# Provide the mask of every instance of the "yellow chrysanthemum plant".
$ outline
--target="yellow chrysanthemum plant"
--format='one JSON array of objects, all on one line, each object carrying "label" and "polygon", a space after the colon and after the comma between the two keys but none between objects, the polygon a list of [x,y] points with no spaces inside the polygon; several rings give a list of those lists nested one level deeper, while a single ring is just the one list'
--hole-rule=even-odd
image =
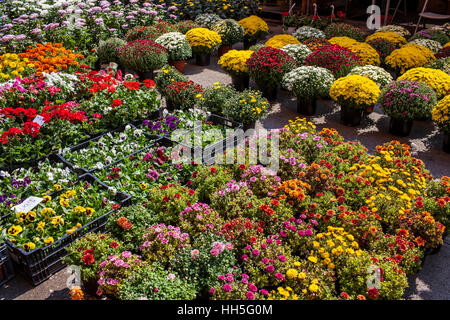
[{"label": "yellow chrysanthemum plant", "polygon": [[424,83],[433,89],[436,93],[439,99],[449,94],[450,88],[450,75],[438,69],[435,69],[420,67],[418,68],[414,68],[409,70],[400,77],[399,76],[398,80],[404,80],[415,81]]},{"label": "yellow chrysanthemum plant", "polygon": [[348,48],[350,46],[356,43],[358,43],[358,41],[349,37],[345,36],[341,36],[337,37],[333,37],[328,40],[331,44],[337,45]]},{"label": "yellow chrysanthemum plant", "polygon": [[210,54],[221,45],[222,41],[220,36],[217,32],[204,28],[196,28],[189,30],[186,34],[186,38],[192,48],[192,52],[199,54]]},{"label": "yellow chrysanthemum plant", "polygon": [[265,45],[273,48],[280,49],[285,46],[291,44],[300,44],[300,41],[298,40],[294,37],[290,35],[286,34],[279,34],[281,35],[276,35],[270,38],[265,44]]},{"label": "yellow chrysanthemum plant", "polygon": [[380,57],[378,53],[372,46],[367,43],[359,42],[351,38],[344,36],[341,37],[334,37],[328,40],[332,44],[341,46],[350,50],[354,53],[360,57],[360,62],[359,60],[360,65],[369,65],[380,66]]},{"label": "yellow chrysanthemum plant", "polygon": [[248,74],[248,67],[246,63],[250,57],[253,51],[249,50],[231,50],[226,53],[219,58],[218,64],[224,71],[228,73],[232,76],[240,77]]},{"label": "yellow chrysanthemum plant", "polygon": [[435,57],[431,50],[425,47],[414,44],[407,44],[401,48],[393,51],[385,60],[386,65],[393,70],[402,74],[410,69],[424,66],[429,63],[434,61]]},{"label": "yellow chrysanthemum plant", "polygon": [[333,100],[342,106],[346,106],[357,109],[363,109],[368,106],[376,103],[380,93],[380,90],[375,82],[363,76],[357,75],[348,75],[348,76],[337,79],[332,85],[330,89],[330,95]]},{"label": "yellow chrysanthemum plant", "polygon": [[[432,111],[432,117],[433,121],[437,124],[443,133],[448,136],[450,135],[450,94],[447,94],[446,96],[435,105]],[[450,144],[449,145],[449,150],[448,150],[450,153]]]},{"label": "yellow chrysanthemum plant", "polygon": [[377,101],[380,94],[380,90],[377,84],[368,78],[358,75],[348,75],[348,76],[337,79],[330,88],[330,97],[341,106],[341,119],[344,125],[351,126],[356,126],[360,124],[363,110],[371,112],[371,108]]},{"label": "yellow chrysanthemum plant", "polygon": [[400,47],[408,42],[407,41],[402,35],[401,35],[395,32],[377,32],[371,35],[370,35],[366,38],[365,42],[368,42],[375,39],[384,39],[390,42],[396,46],[396,47]]},{"label": "yellow chrysanthemum plant", "polygon": [[255,42],[264,36],[268,33],[268,26],[266,22],[262,19],[255,15],[252,15],[243,19],[237,22],[244,28],[244,40],[251,42]]}]

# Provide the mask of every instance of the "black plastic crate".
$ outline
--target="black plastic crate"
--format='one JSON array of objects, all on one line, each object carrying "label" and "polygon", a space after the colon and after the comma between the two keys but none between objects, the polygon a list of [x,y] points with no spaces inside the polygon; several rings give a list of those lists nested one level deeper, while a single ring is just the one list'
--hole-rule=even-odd
[{"label": "black plastic crate", "polygon": [[13,264],[9,255],[6,245],[2,244],[0,244],[0,286],[1,286],[13,278],[15,275]]},{"label": "black plastic crate", "polygon": [[[97,136],[97,137],[93,138],[74,146],[70,147],[70,152],[76,152],[89,146],[92,141],[96,141],[100,139],[104,136],[108,134],[112,134],[116,133],[121,132],[125,130],[125,126],[118,128],[107,132]],[[68,167],[74,172],[79,175],[83,175],[88,173],[92,173],[98,169],[95,168],[91,169],[87,168],[83,168],[81,167],[75,168],[75,164],[71,163],[70,161],[65,159],[63,155],[58,153],[56,156],[60,162],[64,163]],[[160,139],[159,136],[154,136],[147,134],[144,135],[150,140],[148,146],[152,145],[154,140]],[[137,127],[132,124],[128,124],[132,127],[133,130]]]},{"label": "black plastic crate", "polygon": [[[215,155],[224,153],[228,147],[235,147],[239,142],[239,135],[234,131],[233,134],[229,136],[225,136],[223,140],[213,143],[204,147],[195,147],[193,151],[195,155],[201,152],[202,156],[202,163],[207,164],[213,164],[215,160]],[[226,130],[229,129],[236,130],[244,128],[242,124],[225,118],[217,115],[211,114],[213,115],[208,116],[207,121],[212,123],[217,126],[222,126],[222,128]]]},{"label": "black plastic crate", "polygon": [[[39,162],[42,161],[46,160],[46,158],[44,158],[39,161],[34,162],[34,164],[27,167],[27,166],[24,167],[20,166],[11,171],[11,172],[15,170],[15,169],[24,168],[24,169],[37,168]],[[60,160],[57,155],[53,154],[49,154],[48,158],[52,164],[53,163],[60,162]],[[1,221],[5,219],[11,215],[11,213],[10,213],[3,215],[2,216],[0,212],[0,223],[1,225]],[[51,196],[58,192],[55,191],[49,194]],[[63,163],[63,167],[67,167],[67,164]],[[63,188],[65,187],[63,186],[62,186]]]},{"label": "black plastic crate", "polygon": [[[27,252],[21,248],[16,246],[8,240],[6,242],[11,258],[16,266],[16,270],[22,273],[26,279],[36,286],[43,282],[55,273],[60,270],[65,266],[61,259],[68,254],[65,248],[77,239],[89,232],[96,232],[104,229],[108,216],[114,211],[112,210],[85,225],[73,233],[65,236],[52,244],[44,248],[38,248],[30,252]],[[131,202],[131,196],[123,192],[117,192],[114,200],[122,206],[128,206]],[[92,183],[98,183],[103,189],[109,188],[91,174],[86,174],[81,176],[78,182],[86,181]]]}]

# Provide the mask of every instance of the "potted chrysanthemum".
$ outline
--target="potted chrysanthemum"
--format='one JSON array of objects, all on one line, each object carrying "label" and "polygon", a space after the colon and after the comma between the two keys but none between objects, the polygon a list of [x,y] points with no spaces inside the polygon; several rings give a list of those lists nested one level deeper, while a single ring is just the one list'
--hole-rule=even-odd
[{"label": "potted chrysanthemum", "polygon": [[252,45],[256,44],[257,41],[268,33],[268,26],[266,22],[262,19],[255,15],[250,16],[242,19],[237,22],[244,28],[244,49],[249,49]]},{"label": "potted chrysanthemum", "polygon": [[221,45],[218,50],[218,54],[219,58],[224,54],[231,50],[233,45],[234,44],[243,40],[244,36],[244,29],[235,20],[231,19],[225,19],[217,22],[213,25],[212,30],[216,32],[220,35],[222,41]]},{"label": "potted chrysanthemum", "polygon": [[162,45],[168,52],[168,61],[169,65],[174,66],[180,73],[184,73],[185,66],[186,60],[192,56],[192,50],[187,40],[185,35],[179,32],[171,32],[163,35],[157,38],[156,42]]},{"label": "potted chrysanthemum", "polygon": [[195,53],[196,59],[196,64],[200,66],[206,66],[210,64],[210,57],[212,52],[219,47],[222,42],[220,35],[216,32],[205,28],[196,28],[189,30],[186,34],[186,38],[192,48],[193,53]]},{"label": "potted chrysanthemum", "polygon": [[436,123],[440,129],[444,136],[443,150],[448,153],[450,153],[450,95],[447,95],[435,105],[432,111],[432,118]]},{"label": "potted chrysanthemum", "polygon": [[247,60],[247,64],[250,76],[254,79],[258,86],[263,91],[263,96],[271,100],[275,100],[277,96],[277,90],[279,83],[281,83],[282,78],[285,73],[290,71],[294,68],[296,64],[295,60],[282,50],[270,47],[263,47],[257,51],[253,52],[249,59]]},{"label": "potted chrysanthemum", "polygon": [[412,130],[413,121],[421,118],[428,117],[431,113],[433,107],[437,102],[436,94],[432,89],[423,83],[410,81],[397,81],[390,84],[383,89],[380,96],[379,101],[384,112],[391,117],[389,128],[389,133],[399,136],[408,136]]},{"label": "potted chrysanthemum", "polygon": [[129,42],[120,49],[119,53],[121,64],[125,65],[128,68],[137,72],[139,76],[140,80],[153,79],[153,71],[162,67],[167,63],[168,57],[167,50],[161,45],[149,39],[145,40],[137,40]]},{"label": "potted chrysanthemum", "polygon": [[231,50],[221,56],[218,62],[219,66],[225,71],[231,75],[232,79],[232,83],[236,90],[242,91],[249,87],[249,77],[248,70],[247,61],[250,57],[254,51],[248,50]]},{"label": "potted chrysanthemum", "polygon": [[335,79],[332,73],[328,70],[324,68],[312,66],[301,66],[291,71],[284,75],[282,83],[283,87],[292,92],[297,98],[297,112],[303,115],[313,115],[316,111],[316,99],[328,96],[330,88]]},{"label": "potted chrysanthemum", "polygon": [[341,106],[341,120],[345,126],[356,126],[360,124],[363,112],[367,107],[376,103],[380,93],[380,90],[375,82],[365,77],[358,75],[350,75],[337,79],[330,88],[330,97]]}]

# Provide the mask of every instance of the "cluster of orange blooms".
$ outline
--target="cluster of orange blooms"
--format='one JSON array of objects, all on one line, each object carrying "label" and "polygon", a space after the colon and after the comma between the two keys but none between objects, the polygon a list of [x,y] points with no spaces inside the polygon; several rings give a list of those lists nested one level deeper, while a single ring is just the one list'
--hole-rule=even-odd
[{"label": "cluster of orange blooms", "polygon": [[63,47],[61,43],[47,43],[45,44],[38,44],[34,47],[29,47],[25,53],[18,54],[22,58],[27,58],[36,68],[38,73],[48,73],[67,70],[71,66],[79,66],[78,60],[84,58],[83,55],[74,53],[70,50]]},{"label": "cluster of orange blooms", "polygon": [[306,197],[305,193],[306,190],[310,190],[311,186],[307,183],[296,179],[286,181],[276,188],[274,195],[278,197],[283,200],[287,200],[288,204],[294,205],[298,204],[304,201]]},{"label": "cluster of orange blooms", "polygon": [[449,193],[450,193],[450,177],[444,176],[441,179],[440,184],[446,188],[446,192]]}]

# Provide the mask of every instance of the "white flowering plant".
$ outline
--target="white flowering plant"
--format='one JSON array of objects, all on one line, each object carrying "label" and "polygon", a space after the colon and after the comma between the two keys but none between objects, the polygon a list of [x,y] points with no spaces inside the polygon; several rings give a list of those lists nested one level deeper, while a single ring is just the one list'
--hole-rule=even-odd
[{"label": "white flowering plant", "polygon": [[415,40],[408,42],[410,43],[419,45],[425,47],[429,49],[435,54],[441,49],[442,49],[442,45],[437,41],[429,39],[415,39]]},{"label": "white flowering plant", "polygon": [[401,26],[395,25],[385,25],[387,26],[383,26],[375,32],[392,32],[397,33],[406,38],[410,37],[411,35],[409,31],[405,28]]},{"label": "white flowering plant", "polygon": [[92,140],[85,144],[81,149],[71,151],[71,148],[65,148],[60,151],[60,156],[73,165],[74,169],[82,168],[88,171],[95,170],[101,170],[104,166],[108,165],[144,148],[152,143],[150,137],[143,133],[143,129],[137,129],[127,125],[124,131],[120,132],[108,133],[97,139]]},{"label": "white flowering plant", "polygon": [[371,65],[366,65],[364,66],[358,66],[353,68],[349,74],[350,75],[360,75],[368,78],[375,82],[381,88],[382,88],[389,84],[393,81],[393,79],[390,73],[383,69],[383,68]]},{"label": "white flowering plant", "polygon": [[222,41],[222,45],[228,45],[230,46],[238,42],[243,40],[244,36],[244,30],[242,26],[238,24],[236,20],[230,19],[225,19],[217,22],[212,26],[212,30],[218,33],[221,37]]},{"label": "white flowering plant", "polygon": [[293,93],[297,98],[301,98],[307,100],[312,100],[323,97],[327,97],[329,93],[329,90],[335,79],[332,73],[325,68],[313,66],[301,66],[284,75],[282,81],[282,86]]},{"label": "white flowering plant", "polygon": [[305,26],[298,28],[292,35],[300,41],[301,41],[305,40],[309,38],[318,38],[325,39],[326,37],[325,33],[322,31],[318,29],[312,27],[306,26]]},{"label": "white flowering plant", "polygon": [[187,40],[185,35],[179,32],[169,32],[158,37],[155,41],[163,46],[168,51],[169,59],[173,61],[186,60],[192,56],[192,49]]},{"label": "white flowering plant", "polygon": [[223,19],[219,16],[215,14],[206,13],[204,14],[200,14],[194,19],[195,23],[202,27],[210,29],[212,28],[214,24]]},{"label": "white flowering plant", "polygon": [[295,59],[298,65],[303,64],[306,57],[307,56],[312,52],[306,45],[300,44],[289,44],[281,48],[281,50],[285,51],[288,55]]}]

